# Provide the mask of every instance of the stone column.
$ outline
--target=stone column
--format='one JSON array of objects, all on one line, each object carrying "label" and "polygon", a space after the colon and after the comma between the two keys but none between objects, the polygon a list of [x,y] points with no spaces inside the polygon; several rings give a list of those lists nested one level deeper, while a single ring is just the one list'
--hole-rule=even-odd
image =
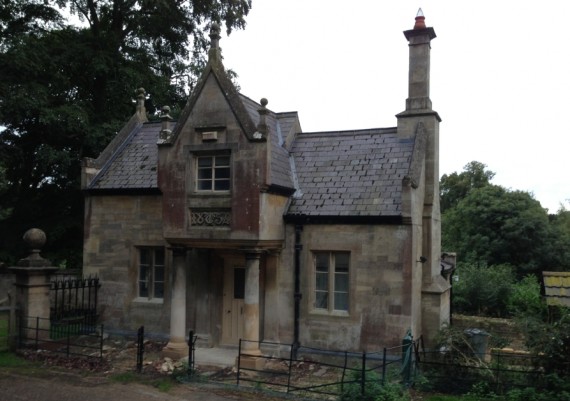
[{"label": "stone column", "polygon": [[170,331],[170,339],[163,351],[164,356],[174,359],[179,359],[188,356],[188,345],[186,341],[186,290],[187,286],[186,273],[186,249],[182,248],[173,248],[172,269],[171,302]]},{"label": "stone column", "polygon": [[[46,242],[46,234],[40,229],[34,228],[29,230],[25,233],[23,238],[32,251],[28,257],[20,260],[16,266],[8,268],[14,273],[16,277],[15,285],[16,289],[16,304],[20,311],[21,323],[23,327],[27,327],[25,336],[29,340],[35,339],[37,334],[37,338],[48,338],[50,325],[50,299],[49,295],[50,287],[50,281],[51,275],[59,268],[51,266],[50,261],[45,259],[40,256],[40,250]],[[39,330],[36,333],[36,325]]]},{"label": "stone column", "polygon": [[241,358],[241,365],[247,368],[258,369],[262,367],[264,362],[262,358],[257,358],[254,356],[261,356],[261,353],[258,341],[260,340],[260,318],[259,297],[260,256],[260,252],[248,252],[246,255],[246,271],[245,284],[244,307],[244,339],[247,340],[242,343],[242,353],[247,354],[247,356]]}]

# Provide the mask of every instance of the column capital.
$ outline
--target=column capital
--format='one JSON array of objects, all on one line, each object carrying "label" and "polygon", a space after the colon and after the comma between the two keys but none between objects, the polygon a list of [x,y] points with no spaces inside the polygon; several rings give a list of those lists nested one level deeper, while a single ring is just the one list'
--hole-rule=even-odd
[{"label": "column capital", "polygon": [[174,257],[175,256],[185,256],[186,252],[190,249],[189,248],[182,246],[171,245],[166,248],[171,251]]},{"label": "column capital", "polygon": [[246,249],[248,250],[244,250],[246,260],[257,260],[261,258],[261,256],[264,252],[263,250],[259,249]]}]

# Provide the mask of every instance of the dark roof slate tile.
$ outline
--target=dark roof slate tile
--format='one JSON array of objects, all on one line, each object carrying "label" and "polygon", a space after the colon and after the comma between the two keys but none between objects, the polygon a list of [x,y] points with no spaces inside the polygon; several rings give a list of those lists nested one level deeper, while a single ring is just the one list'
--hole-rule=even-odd
[{"label": "dark roof slate tile", "polygon": [[106,164],[102,168],[100,172],[90,184],[89,189],[154,189],[158,188],[157,181],[157,157],[158,153],[157,144],[159,133],[161,129],[161,123],[145,123],[137,126]]},{"label": "dark roof slate tile", "polygon": [[414,143],[413,139],[403,140],[397,138],[396,128],[366,130],[313,133],[303,133],[298,135],[291,151],[294,158],[299,186],[299,190],[293,200],[288,211],[289,215],[303,214],[309,216],[401,216],[401,198],[402,180],[409,171]]}]

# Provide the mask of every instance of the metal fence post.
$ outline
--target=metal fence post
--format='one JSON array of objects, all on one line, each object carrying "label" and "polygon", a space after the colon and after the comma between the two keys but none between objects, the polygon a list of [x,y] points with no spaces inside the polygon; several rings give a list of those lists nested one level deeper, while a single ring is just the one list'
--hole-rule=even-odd
[{"label": "metal fence post", "polygon": [[66,327],[67,327],[67,345],[66,356],[69,357],[70,352],[71,328],[71,324],[68,323]]},{"label": "metal fence post", "polygon": [[100,339],[100,360],[102,360],[103,356],[103,349],[104,331],[104,326],[102,323],[100,326],[100,334],[101,332]]},{"label": "metal fence post", "polygon": [[240,338],[239,342],[238,351],[238,355],[237,372],[237,376],[236,374],[237,380],[237,385],[239,388],[240,378],[240,367],[241,355],[242,339]]},{"label": "metal fence post", "polygon": [[38,339],[39,331],[39,317],[36,317],[36,324],[35,337],[35,341],[36,349],[38,349],[39,343],[39,337]]},{"label": "metal fence post", "polygon": [[386,375],[386,370],[387,354],[387,350],[385,346],[383,349],[382,372],[382,385],[385,385]]},{"label": "metal fence post", "polygon": [[287,394],[288,394],[290,390],[291,376],[293,359],[297,357],[298,348],[295,348],[294,344],[292,344],[290,350],[289,361],[288,368],[287,389]]},{"label": "metal fence post", "polygon": [[195,344],[194,337],[194,331],[190,329],[189,333],[188,346],[189,346],[188,365],[188,373],[191,377],[194,371],[194,355],[195,347],[194,349]]},{"label": "metal fence post", "polygon": [[347,366],[348,362],[348,352],[346,351],[344,351],[344,360],[342,373],[341,380],[341,393],[345,392],[344,391],[344,384],[346,373]]},{"label": "metal fence post", "polygon": [[363,352],[362,357],[361,377],[361,393],[363,397],[365,395],[366,379],[366,352]]},{"label": "metal fence post", "polygon": [[142,326],[138,329],[137,336],[137,370],[140,374],[142,371],[143,360],[144,354],[144,326]]}]

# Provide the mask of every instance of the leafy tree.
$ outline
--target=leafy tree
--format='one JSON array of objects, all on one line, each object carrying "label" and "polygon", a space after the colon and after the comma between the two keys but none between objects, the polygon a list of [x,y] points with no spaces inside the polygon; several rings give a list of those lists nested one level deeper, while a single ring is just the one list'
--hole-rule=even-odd
[{"label": "leafy tree", "polygon": [[[25,255],[21,242],[22,233],[33,226],[44,229],[49,237],[45,256],[57,264],[64,262],[74,267],[81,265],[83,207],[80,189],[80,162],[83,157],[96,157],[134,110],[133,98],[135,89],[142,86],[148,91],[147,108],[151,113],[164,104],[181,108],[186,98],[186,93],[204,64],[204,56],[207,43],[206,34],[212,21],[223,23],[228,32],[245,27],[245,18],[251,6],[251,0],[0,0],[0,131],[0,250],[0,259],[9,263]],[[81,20],[81,25],[75,25],[65,15]]]},{"label": "leafy tree", "polygon": [[519,272],[530,271],[553,265],[551,241],[553,234],[546,211],[529,193],[521,191],[511,191],[497,185],[489,185],[469,191],[465,198],[459,201],[456,206],[445,213],[442,218],[442,239],[445,249],[454,249],[463,261],[478,263],[482,262],[488,265],[510,264],[518,268]]},{"label": "leafy tree", "polygon": [[561,206],[558,212],[553,215],[549,215],[551,230],[551,234],[549,241],[550,248],[549,252],[552,257],[552,260],[549,266],[545,266],[545,270],[565,270],[570,269],[570,211]]},{"label": "leafy tree", "polygon": [[440,184],[440,203],[441,211],[443,212],[457,205],[459,201],[467,196],[471,190],[489,185],[495,173],[486,169],[486,165],[477,161],[472,161],[464,166],[464,171],[460,173],[454,172],[449,175],[445,174],[441,177]]}]

